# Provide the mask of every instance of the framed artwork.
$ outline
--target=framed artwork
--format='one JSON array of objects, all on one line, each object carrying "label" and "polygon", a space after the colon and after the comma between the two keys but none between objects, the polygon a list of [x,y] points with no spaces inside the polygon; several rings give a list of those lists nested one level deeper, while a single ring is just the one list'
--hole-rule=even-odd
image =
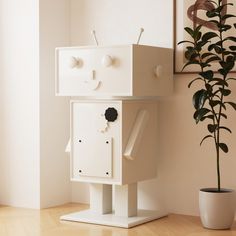
[{"label": "framed artwork", "polygon": [[[203,32],[214,31],[216,26],[214,24],[207,22],[206,16],[206,12],[211,9],[216,7],[211,1],[207,0],[174,0],[174,60],[174,74],[182,73],[180,74],[194,73],[198,73],[200,68],[196,65],[192,65],[185,68],[183,72],[182,69],[186,61],[184,54],[185,48],[187,44],[176,45],[181,41],[190,39],[190,36],[185,32],[184,28],[187,27],[195,28],[200,24],[204,26],[202,28]],[[235,14],[236,8],[236,4],[234,0],[222,0],[224,4],[229,3],[234,3],[234,6],[225,7],[224,12],[228,14]],[[227,19],[227,24],[235,23],[235,18]],[[227,34],[231,35],[235,34],[230,29]],[[212,70],[217,71],[217,62],[215,67],[211,68]],[[236,67],[234,71],[236,72]]]}]

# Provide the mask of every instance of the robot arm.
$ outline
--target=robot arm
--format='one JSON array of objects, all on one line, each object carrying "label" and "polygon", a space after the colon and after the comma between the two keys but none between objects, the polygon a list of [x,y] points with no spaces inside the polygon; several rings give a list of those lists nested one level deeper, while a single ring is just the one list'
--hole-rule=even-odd
[{"label": "robot arm", "polygon": [[143,135],[143,132],[148,122],[149,118],[149,114],[147,110],[140,110],[137,116],[134,124],[127,144],[123,156],[129,160],[134,160],[137,152],[140,145],[139,145]]}]

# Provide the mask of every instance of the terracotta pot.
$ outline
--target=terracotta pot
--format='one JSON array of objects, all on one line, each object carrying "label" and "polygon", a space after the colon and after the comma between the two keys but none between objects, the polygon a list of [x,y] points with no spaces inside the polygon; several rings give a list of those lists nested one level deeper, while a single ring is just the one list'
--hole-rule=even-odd
[{"label": "terracotta pot", "polygon": [[202,223],[205,228],[216,229],[228,229],[231,227],[234,220],[235,210],[235,192],[234,190],[226,189],[221,189],[221,192],[218,192],[216,188],[204,188],[206,189],[201,189],[199,192],[199,201],[200,215]]}]

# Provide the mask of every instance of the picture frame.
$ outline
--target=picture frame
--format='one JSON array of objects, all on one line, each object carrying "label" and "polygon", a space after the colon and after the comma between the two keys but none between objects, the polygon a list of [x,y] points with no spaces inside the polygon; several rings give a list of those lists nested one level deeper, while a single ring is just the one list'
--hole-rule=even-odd
[{"label": "picture frame", "polygon": [[[178,42],[188,39],[188,35],[183,28],[188,27],[192,27],[193,25],[193,21],[191,21],[187,14],[188,9],[195,4],[197,0],[174,0],[173,4],[174,14],[174,24],[173,22],[174,28],[174,41],[173,39],[174,47],[173,45],[174,51],[174,74],[192,74],[199,73],[199,69],[200,69],[198,65],[192,65],[185,68],[184,71],[182,70],[185,63],[184,53],[184,49],[186,46],[186,44],[182,44],[178,45]],[[200,19],[198,20],[205,20],[204,17],[206,13],[207,9],[200,9],[198,18]],[[234,6],[230,8],[232,9],[227,9],[229,14],[233,13],[233,10],[235,10],[236,5],[234,2]],[[217,71],[217,63],[216,66],[211,68],[213,71]],[[210,30],[205,27],[204,26],[206,32]],[[236,65],[235,67],[233,73],[236,73]],[[229,35],[233,33],[229,31]],[[201,1],[205,1],[207,0],[203,0]],[[230,0],[227,1],[230,2]]]}]

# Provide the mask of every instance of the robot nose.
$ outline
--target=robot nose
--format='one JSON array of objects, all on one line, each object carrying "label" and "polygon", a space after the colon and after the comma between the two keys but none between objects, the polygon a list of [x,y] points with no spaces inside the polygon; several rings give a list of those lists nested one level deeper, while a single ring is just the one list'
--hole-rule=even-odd
[{"label": "robot nose", "polygon": [[108,107],[110,108],[106,109],[105,113],[105,117],[108,122],[113,122],[117,119],[118,115],[118,114],[117,110],[113,107]]}]

